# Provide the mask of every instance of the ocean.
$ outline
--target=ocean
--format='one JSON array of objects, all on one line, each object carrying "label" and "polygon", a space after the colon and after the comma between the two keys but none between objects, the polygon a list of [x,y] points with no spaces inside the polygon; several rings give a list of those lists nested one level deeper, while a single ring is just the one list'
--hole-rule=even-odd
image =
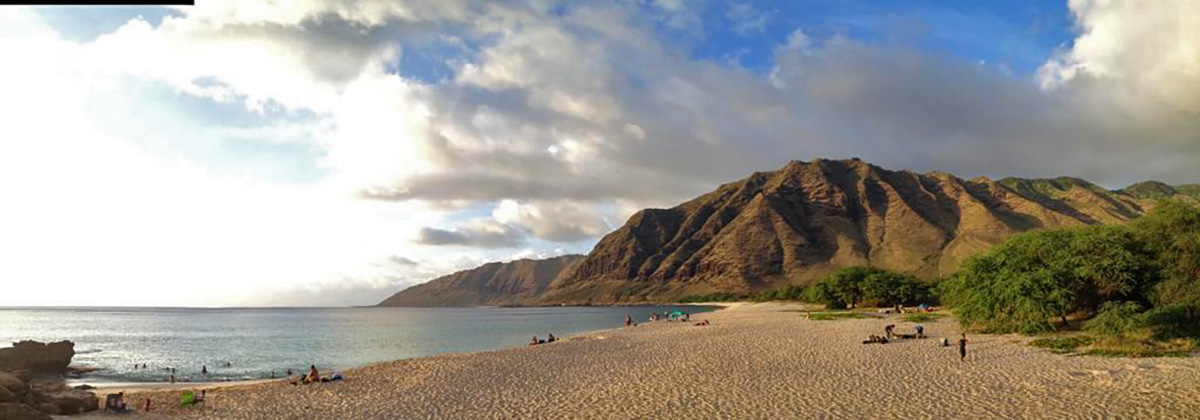
[{"label": "ocean", "polygon": [[559,337],[622,326],[627,314],[644,323],[653,312],[681,310],[692,313],[711,311],[712,307],[684,306],[647,306],[641,307],[453,308],[240,308],[218,309],[180,308],[0,308],[0,345],[27,339],[47,342],[71,339],[75,344],[74,366],[89,366],[97,369],[74,383],[134,383],[167,381],[173,367],[178,380],[200,381],[202,367],[208,367],[208,380],[249,380],[283,376],[288,369],[305,373],[313,363],[324,373],[382,361],[522,346],[535,335],[544,340],[549,333]]}]

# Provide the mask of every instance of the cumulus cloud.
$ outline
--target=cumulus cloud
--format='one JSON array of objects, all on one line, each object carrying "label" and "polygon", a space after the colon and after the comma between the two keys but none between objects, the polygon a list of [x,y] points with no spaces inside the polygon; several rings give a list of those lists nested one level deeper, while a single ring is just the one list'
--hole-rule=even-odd
[{"label": "cumulus cloud", "polygon": [[530,230],[533,236],[556,242],[573,242],[597,237],[612,229],[604,218],[594,207],[565,202],[542,202],[520,203],[514,200],[503,200],[492,214],[498,222],[520,225]]},{"label": "cumulus cloud", "polygon": [[513,226],[484,219],[480,219],[451,230],[426,227],[420,229],[415,241],[420,244],[437,246],[446,245],[457,245],[488,248],[500,248],[520,246],[524,241],[525,234],[520,229]]},{"label": "cumulus cloud", "polygon": [[739,35],[746,36],[755,33],[762,33],[765,29],[771,18],[772,13],[770,12],[758,9],[748,3],[730,3],[725,13],[726,18],[730,20],[733,24],[733,28]]},{"label": "cumulus cloud", "polygon": [[[7,207],[5,248],[29,262],[5,267],[10,278],[57,266],[51,257],[32,255],[73,241],[34,227],[95,236],[70,251],[86,256],[98,239],[118,235],[135,238],[121,253],[96,254],[91,268],[118,278],[140,276],[146,286],[186,261],[145,243],[197,243],[218,251],[238,227],[261,239],[235,244],[214,258],[251,269],[242,274],[211,268],[202,275],[214,278],[305,278],[306,283],[325,286],[351,278],[376,279],[387,288],[509,254],[532,237],[568,245],[600,236],[636,208],[670,206],[755,171],[774,169],[793,159],[858,156],[887,167],[950,171],[963,176],[1082,176],[1115,188],[1149,177],[1172,182],[1199,182],[1200,127],[1200,6],[1189,1],[1070,1],[1079,37],[1048,60],[1035,77],[1014,76],[1004,68],[897,45],[880,45],[839,36],[820,38],[798,28],[774,49],[774,68],[767,74],[693,57],[688,42],[664,41],[659,26],[700,38],[702,15],[693,3],[663,0],[621,3],[422,1],[417,2],[305,0],[281,3],[205,2],[157,22],[136,19],[90,42],[66,42],[12,10],[0,11],[0,48],[12,62],[0,69],[0,111],[13,121],[0,129],[17,153],[0,153],[0,182],[19,205]],[[212,132],[239,138],[287,133],[312,148],[323,176],[314,195],[211,176],[177,157],[161,161],[123,139],[169,138],[163,147],[213,143]],[[273,115],[279,109],[308,116],[261,129],[182,130],[165,117],[143,122],[99,112],[117,92],[135,98],[157,84],[211,103],[243,105],[253,115]],[[428,82],[395,73],[414,52],[433,44],[453,49],[448,78]],[[756,33],[772,19],[770,13],[736,4],[719,6],[745,35]],[[55,196],[89,197],[92,203],[113,203],[91,218],[43,210],[74,208],[75,203]],[[162,215],[130,210],[153,209],[195,221],[172,236],[143,225],[146,219],[169,225]],[[141,252],[165,262],[128,274],[113,262]],[[448,214],[479,204],[495,209],[489,216],[455,226]],[[465,261],[447,259],[443,244],[475,248]],[[97,114],[138,129],[119,135],[106,131]],[[415,264],[372,265],[391,255],[403,255]],[[244,214],[213,203],[248,203]],[[83,276],[57,267],[52,277]],[[322,261],[289,268],[295,260]],[[351,200],[349,192],[376,200]],[[327,245],[307,246],[314,236]]]},{"label": "cumulus cloud", "polygon": [[400,256],[393,255],[389,257],[389,261],[393,264],[400,266],[416,266],[420,264],[418,262],[411,259]]}]

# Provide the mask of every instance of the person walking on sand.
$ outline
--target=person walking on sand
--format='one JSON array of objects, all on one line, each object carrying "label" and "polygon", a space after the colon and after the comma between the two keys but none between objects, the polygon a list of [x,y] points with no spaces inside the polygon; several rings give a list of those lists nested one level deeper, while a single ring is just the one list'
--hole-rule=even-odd
[{"label": "person walking on sand", "polygon": [[965,360],[967,352],[966,347],[967,343],[967,339],[964,332],[961,337],[958,341],[958,345],[960,357],[960,360]]}]

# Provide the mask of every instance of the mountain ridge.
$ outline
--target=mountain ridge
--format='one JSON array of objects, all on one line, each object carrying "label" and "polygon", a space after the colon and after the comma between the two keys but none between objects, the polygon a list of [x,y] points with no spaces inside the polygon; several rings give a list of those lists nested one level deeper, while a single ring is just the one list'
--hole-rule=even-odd
[{"label": "mountain ridge", "polygon": [[490,301],[508,304],[605,304],[668,301],[683,295],[719,292],[745,293],[811,282],[838,268],[853,265],[870,265],[908,273],[927,279],[950,274],[964,258],[998,243],[1016,233],[1037,229],[1097,224],[1124,224],[1149,210],[1157,198],[1176,197],[1196,203],[1196,197],[1170,189],[1171,195],[1149,197],[1138,192],[1144,188],[1109,190],[1077,177],[976,179],[966,180],[942,171],[921,172],[889,170],[854,158],[841,160],[792,161],[776,171],[756,172],[668,209],[644,209],[633,214],[624,225],[604,236],[585,258],[556,267],[562,269],[536,296],[525,294],[509,300],[496,296]]}]

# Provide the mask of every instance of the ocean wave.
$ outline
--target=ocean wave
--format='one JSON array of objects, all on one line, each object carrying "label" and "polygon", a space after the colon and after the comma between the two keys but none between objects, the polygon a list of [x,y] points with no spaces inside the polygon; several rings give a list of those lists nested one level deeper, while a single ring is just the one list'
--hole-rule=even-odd
[{"label": "ocean wave", "polygon": [[78,355],[83,354],[91,354],[98,353],[104,351],[101,349],[87,349],[83,350],[79,350],[74,353]]}]

